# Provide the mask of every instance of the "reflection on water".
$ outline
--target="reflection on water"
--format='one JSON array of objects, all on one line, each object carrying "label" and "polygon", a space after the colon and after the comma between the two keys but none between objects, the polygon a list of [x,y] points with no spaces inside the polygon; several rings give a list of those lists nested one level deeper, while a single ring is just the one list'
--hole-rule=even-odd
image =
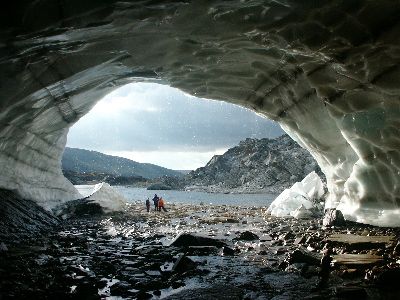
[{"label": "reflection on water", "polygon": [[200,192],[179,191],[171,190],[147,190],[144,188],[139,188],[119,186],[112,187],[125,196],[130,202],[143,201],[148,198],[152,199],[155,194],[162,197],[168,203],[177,203],[198,205],[200,204],[223,205],[248,206],[255,206],[260,207],[267,206],[278,196],[275,194],[224,194]]}]

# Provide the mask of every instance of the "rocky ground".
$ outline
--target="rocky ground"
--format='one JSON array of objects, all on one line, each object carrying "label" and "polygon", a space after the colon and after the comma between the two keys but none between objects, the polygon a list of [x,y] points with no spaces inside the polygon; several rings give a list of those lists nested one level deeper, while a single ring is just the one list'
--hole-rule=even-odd
[{"label": "rocky ground", "polygon": [[[399,299],[400,260],[399,229],[364,226],[351,223],[335,228],[323,228],[319,220],[301,220],[276,218],[266,215],[266,209],[246,207],[169,205],[168,212],[146,212],[140,203],[130,205],[125,214],[70,219],[62,223],[51,233],[17,243],[10,241],[0,243],[0,299],[18,298],[29,299],[98,299],[102,298],[119,299],[316,299]],[[321,260],[324,250],[326,255],[321,266]]]}]

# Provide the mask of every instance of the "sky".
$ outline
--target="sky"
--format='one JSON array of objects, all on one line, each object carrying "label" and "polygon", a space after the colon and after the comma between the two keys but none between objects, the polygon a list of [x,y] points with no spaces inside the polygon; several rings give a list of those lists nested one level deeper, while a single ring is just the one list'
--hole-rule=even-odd
[{"label": "sky", "polygon": [[152,83],[135,83],[126,85],[114,91],[106,96],[95,105],[90,112],[81,118],[70,130],[68,135],[67,146],[71,147],[97,151],[108,154],[128,158],[138,162],[151,163],[175,170],[192,170],[205,165],[215,154],[222,154],[227,150],[246,138],[253,138],[276,137],[284,133],[278,124],[256,114],[250,110],[226,102],[197,98],[169,86]]}]

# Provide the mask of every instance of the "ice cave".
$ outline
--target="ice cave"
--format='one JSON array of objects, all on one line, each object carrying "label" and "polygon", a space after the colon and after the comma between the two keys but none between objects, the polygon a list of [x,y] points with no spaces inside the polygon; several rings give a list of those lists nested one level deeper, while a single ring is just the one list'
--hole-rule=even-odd
[{"label": "ice cave", "polygon": [[400,72],[400,2],[395,0],[307,1],[284,0],[202,1],[75,1],[28,0],[13,2],[1,11],[0,114],[0,188],[18,191],[22,197],[33,200],[45,208],[54,208],[60,203],[79,197],[73,185],[63,177],[60,167],[61,157],[69,128],[91,109],[100,98],[114,89],[131,82],[156,82],[175,87],[196,96],[230,102],[244,106],[280,123],[286,132],[314,156],[327,178],[329,194],[326,206],[340,208],[347,219],[382,226],[400,226],[400,90],[399,86]]}]

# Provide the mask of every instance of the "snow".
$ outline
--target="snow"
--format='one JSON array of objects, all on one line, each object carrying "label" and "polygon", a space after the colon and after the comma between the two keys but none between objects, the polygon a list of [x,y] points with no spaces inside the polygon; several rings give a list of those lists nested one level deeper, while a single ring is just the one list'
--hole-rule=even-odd
[{"label": "snow", "polygon": [[293,216],[299,218],[305,217],[309,215],[309,211],[314,205],[315,201],[321,198],[324,194],[323,184],[319,176],[313,171],[304,178],[301,182],[297,182],[290,188],[285,190],[272,202],[267,211],[269,213],[274,216],[281,217]]},{"label": "snow", "polygon": [[111,187],[108,183],[103,182],[95,185],[76,185],[75,187],[81,195],[85,199],[92,200],[97,203],[103,208],[105,212],[120,211],[124,210],[127,200],[120,194]]}]

